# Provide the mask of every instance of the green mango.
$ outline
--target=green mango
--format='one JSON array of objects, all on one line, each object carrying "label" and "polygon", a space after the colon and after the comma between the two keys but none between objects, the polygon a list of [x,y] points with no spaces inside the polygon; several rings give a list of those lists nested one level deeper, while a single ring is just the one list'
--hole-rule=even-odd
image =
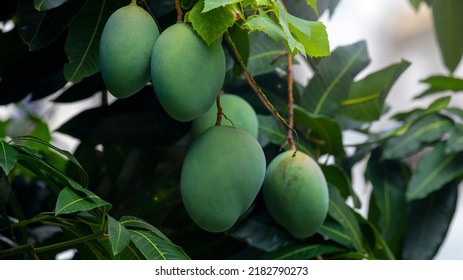
[{"label": "green mango", "polygon": [[152,16],[142,8],[132,3],[115,11],[109,18],[104,27],[101,38],[99,48],[99,60],[102,77],[105,84],[109,92],[117,98],[125,98],[130,96],[142,89],[150,79],[150,66],[152,50],[155,42],[159,35],[159,30]]},{"label": "green mango", "polygon": [[151,66],[151,73],[153,85],[157,96],[162,106],[169,115],[176,120],[186,122],[194,119],[206,111],[211,107],[220,91],[225,77],[226,68],[224,51],[219,41],[217,41],[208,46],[187,23],[176,23],[163,31],[153,47]]},{"label": "green mango", "polygon": [[264,154],[260,145],[254,137],[242,129],[226,126],[213,126],[202,133],[192,144],[188,150],[182,166],[180,185],[182,199],[186,210],[194,222],[203,229],[212,232],[220,232],[225,231],[232,227],[238,219],[250,206],[259,192],[265,176],[266,163]]},{"label": "green mango", "polygon": [[268,210],[275,220],[297,238],[305,238],[314,234],[324,222],[328,211],[329,203],[329,196],[327,183],[323,173],[317,163],[311,157],[299,151],[294,158],[293,151],[287,151],[280,154],[273,159],[268,166],[262,190],[265,203]]},{"label": "green mango", "polygon": [[[220,97],[220,102],[224,116],[222,117],[221,124],[241,128],[248,132],[256,138],[258,137],[258,119],[256,113],[250,104],[244,99],[236,95],[230,94],[222,94]],[[191,131],[194,140],[199,135],[208,128],[215,125],[217,118],[217,104],[215,101],[209,110],[202,114],[192,122]]]}]

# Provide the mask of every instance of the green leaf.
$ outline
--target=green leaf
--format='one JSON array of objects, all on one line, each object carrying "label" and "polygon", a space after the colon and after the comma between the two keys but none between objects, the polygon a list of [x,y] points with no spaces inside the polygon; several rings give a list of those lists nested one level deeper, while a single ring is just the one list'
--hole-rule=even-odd
[{"label": "green leaf", "polygon": [[283,248],[274,252],[264,254],[258,258],[261,259],[274,260],[308,260],[325,254],[336,253],[344,251],[345,249],[336,245],[319,243],[311,245],[306,244],[302,245],[294,245]]},{"label": "green leaf", "polygon": [[401,62],[394,64],[372,74],[371,74],[363,79],[352,84],[346,99],[342,101],[340,114],[359,121],[374,121],[379,119],[384,110],[384,103],[390,89],[399,77],[408,67],[410,63],[406,61],[401,61]]},{"label": "green leaf", "polygon": [[64,187],[59,194],[55,208],[55,215],[66,214],[78,212],[91,210],[99,207],[103,207],[110,208],[110,204],[99,197],[93,193],[85,189],[85,193],[76,191],[76,190],[68,187]]},{"label": "green leaf", "polygon": [[0,143],[1,144],[0,159],[0,166],[5,174],[8,175],[15,165],[17,161],[17,154],[16,150],[7,143],[2,140]]},{"label": "green leaf", "polygon": [[338,123],[327,117],[314,114],[308,112],[296,105],[294,107],[294,121],[297,126],[305,129],[303,136],[311,140],[315,140],[322,149],[330,154],[335,155],[344,155],[344,149],[342,141],[342,133]]},{"label": "green leaf", "polygon": [[463,91],[463,79],[458,78],[454,77],[444,76],[432,76],[420,81],[423,83],[428,84],[429,88],[415,98],[419,98],[427,96],[431,94],[439,92],[452,91],[454,92]]},{"label": "green leaf", "polygon": [[340,1],[341,0],[327,0],[328,2],[328,6],[330,17],[334,14],[334,12]]},{"label": "green leaf", "polygon": [[347,205],[337,189],[330,185],[329,191],[330,199],[329,206],[329,210],[328,214],[341,225],[343,226],[347,233],[351,242],[353,247],[360,252],[364,250],[363,245],[361,229],[352,209]]},{"label": "green leaf", "polygon": [[243,0],[204,0],[204,8],[201,13],[205,13],[209,11],[217,8],[222,7],[233,4],[241,2]]},{"label": "green leaf", "polygon": [[319,15],[317,5],[317,0],[306,0],[306,3],[313,9],[317,16]]},{"label": "green leaf", "polygon": [[401,245],[401,241],[403,236],[406,216],[406,206],[405,193],[408,181],[410,176],[410,172],[404,164],[399,161],[393,160],[379,161],[381,151],[374,150],[368,161],[365,177],[371,182],[373,187],[370,199],[370,205],[368,215],[368,220],[372,222],[379,230],[382,236],[393,252],[398,253]]},{"label": "green leaf", "polygon": [[131,240],[144,256],[149,260],[185,260],[190,259],[181,248],[176,245],[166,241],[149,231],[137,230],[129,230],[131,236]]},{"label": "green leaf", "polygon": [[461,16],[463,13],[463,2],[459,0],[448,0],[444,1],[433,1],[432,6],[432,10],[434,21],[435,32],[440,48],[444,63],[452,74],[459,64],[463,53],[463,38],[461,35],[461,26],[463,26],[463,17]]},{"label": "green leaf", "polygon": [[368,242],[369,246],[369,258],[380,259],[393,260],[395,259],[394,255],[390,249],[388,245],[381,235],[378,230],[370,221],[363,218],[360,214],[355,212],[355,215],[360,223],[362,230],[364,238]]},{"label": "green leaf", "polygon": [[185,20],[192,23],[193,28],[208,45],[209,45],[218,40],[226,30],[234,24],[235,20],[235,16],[233,11],[234,7],[231,5],[223,7],[218,7],[210,11],[206,12],[202,12],[204,8],[204,0],[199,0],[195,5],[185,16]]},{"label": "green leaf", "polygon": [[461,167],[461,159],[460,161],[461,154],[449,154],[445,153],[446,143],[444,142],[440,142],[434,146],[434,148],[422,157],[417,166],[410,180],[406,194],[406,197],[408,201],[427,197],[429,194],[441,188],[456,177],[462,175],[463,171]]},{"label": "green leaf", "polygon": [[408,213],[407,224],[403,241],[402,259],[432,259],[436,254],[445,238],[454,215],[456,207],[458,194],[457,189],[458,182],[454,182],[448,184],[444,187],[425,198],[426,199],[412,201],[409,206]]},{"label": "green leaf", "polygon": [[286,40],[286,35],[283,30],[281,26],[276,23],[268,14],[258,14],[249,17],[245,25],[249,30],[250,32],[259,31],[263,32],[273,39],[274,41],[278,42]]},{"label": "green leaf", "polygon": [[421,4],[422,0],[409,0],[409,1],[416,11],[417,9],[418,11],[418,9]]},{"label": "green leaf", "polygon": [[323,236],[328,240],[331,240],[337,243],[352,249],[352,239],[350,235],[344,227],[339,223],[329,216],[325,219],[325,220],[324,224],[319,228],[317,232]]},{"label": "green leaf", "polygon": [[348,176],[344,170],[340,167],[336,165],[320,165],[322,170],[328,183],[336,187],[344,199],[350,197],[353,199],[354,207],[359,208],[361,207],[359,199],[353,188],[350,180]]},{"label": "green leaf", "polygon": [[349,46],[340,47],[333,51],[330,57],[322,58],[318,67],[318,73],[309,82],[301,98],[300,105],[305,109],[315,114],[319,114],[329,116],[333,116],[338,111],[342,101],[346,100],[347,95],[356,75],[369,64],[369,60],[365,42],[362,41]]},{"label": "green leaf", "polygon": [[328,56],[330,53],[330,49],[329,45],[328,36],[325,25],[321,22],[315,22],[302,19],[289,14],[288,13],[287,18],[290,30],[295,37],[303,46],[306,54],[312,57],[317,57]]},{"label": "green leaf", "polygon": [[129,228],[133,228],[144,229],[148,230],[157,235],[166,241],[170,242],[169,238],[166,236],[159,230],[150,224],[143,220],[139,218],[132,216],[124,216],[119,219],[119,221],[124,227]]},{"label": "green leaf", "polygon": [[407,156],[421,148],[423,144],[429,143],[440,139],[444,134],[452,129],[453,123],[448,119],[437,114],[433,114],[425,117],[413,124],[410,128],[406,128],[405,132],[400,134],[400,136],[391,139],[386,143],[382,157],[384,159],[392,159]]},{"label": "green leaf", "polygon": [[65,64],[63,69],[65,78],[69,81],[76,83],[80,82],[83,78],[88,77],[96,73],[100,70],[99,65],[99,44],[102,31],[109,16],[119,7],[114,5],[113,1],[107,0],[92,0],[86,2],[76,17],[71,23],[65,45],[65,50],[68,57],[69,63]]},{"label": "green leaf", "polygon": [[[230,36],[235,45],[240,56],[245,66],[248,62],[250,54],[250,38],[248,33],[247,30],[243,29],[239,24],[234,24],[229,30]],[[233,71],[236,76],[240,76],[242,71],[241,68],[238,63],[234,62],[234,66]]]},{"label": "green leaf", "polygon": [[[0,170],[0,209],[4,210],[4,208],[7,204],[8,200],[12,190],[10,184],[9,184],[7,175],[2,171],[4,170]],[[0,216],[1,216],[5,213],[0,212]],[[4,215],[0,221],[5,217]]]},{"label": "green leaf", "polygon": [[116,255],[123,251],[127,246],[130,242],[130,234],[128,230],[126,229],[124,225],[113,218],[111,216],[107,215],[108,221],[108,234],[112,249],[114,255]]},{"label": "green leaf", "polygon": [[446,146],[445,153],[449,154],[463,151],[463,124],[456,124],[451,132],[450,136],[446,143],[447,143]]},{"label": "green leaf", "polygon": [[249,35],[250,41],[250,55],[247,66],[253,77],[269,73],[274,72],[277,67],[286,67],[287,63],[287,59],[279,59],[276,61],[274,60],[280,57],[285,57],[286,49],[284,45],[273,40],[268,36],[261,32],[254,32]]},{"label": "green leaf", "polygon": [[[78,12],[82,4],[82,1],[73,1],[54,10],[48,11],[44,11],[47,9],[36,9],[38,2],[44,2],[45,0],[40,1],[34,0],[34,4],[29,0],[21,0],[18,5],[19,27],[18,29],[22,39],[29,47],[29,51],[36,51],[48,45],[56,40],[64,31]],[[45,1],[46,2],[55,2],[53,1]]]},{"label": "green leaf", "polygon": [[52,9],[60,6],[68,1],[69,0],[34,0],[34,4],[35,8],[39,11],[44,11]]}]

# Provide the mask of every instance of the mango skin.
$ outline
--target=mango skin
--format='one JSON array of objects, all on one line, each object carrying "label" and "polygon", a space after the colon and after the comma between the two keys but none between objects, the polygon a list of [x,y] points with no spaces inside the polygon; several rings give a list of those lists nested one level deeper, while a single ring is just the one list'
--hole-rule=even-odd
[{"label": "mango skin", "polygon": [[[256,138],[258,137],[258,119],[255,111],[249,103],[245,99],[233,94],[222,94],[220,97],[220,102],[223,112],[227,118],[231,120],[233,124],[223,116],[221,122],[222,125],[233,126],[243,129]],[[200,134],[208,128],[215,125],[217,117],[217,103],[215,102],[207,111],[196,118],[192,123],[191,132],[193,139],[197,138]]]},{"label": "mango skin", "polygon": [[226,70],[225,55],[223,49],[218,41],[215,42],[208,46],[196,33],[191,26],[185,23],[177,23],[164,30],[156,42],[153,49],[151,63],[151,73],[153,85],[157,96],[161,104],[167,113],[176,120],[185,122],[193,120],[211,107],[223,84]]},{"label": "mango skin", "polygon": [[100,67],[104,83],[111,94],[118,98],[125,98],[130,96],[142,89],[150,79],[150,66],[152,49],[156,40],[159,36],[159,30],[151,15],[142,8],[132,3],[115,11],[109,18],[104,27],[101,38],[99,48],[99,55]]},{"label": "mango skin", "polygon": [[182,167],[180,185],[182,199],[186,210],[195,223],[206,231],[215,232],[224,232],[233,226],[241,215],[250,207],[260,189],[265,176],[266,162],[262,148],[254,137],[242,129],[226,126],[213,126],[201,134],[192,144],[187,153]]},{"label": "mango skin", "polygon": [[264,200],[267,208],[275,220],[297,238],[305,238],[309,237],[315,233],[323,223],[327,215],[329,204],[329,194],[326,180],[318,164],[309,156],[299,151],[297,152],[296,157],[292,157],[294,151],[287,151],[280,154],[272,160],[267,168],[265,179],[262,187]]}]

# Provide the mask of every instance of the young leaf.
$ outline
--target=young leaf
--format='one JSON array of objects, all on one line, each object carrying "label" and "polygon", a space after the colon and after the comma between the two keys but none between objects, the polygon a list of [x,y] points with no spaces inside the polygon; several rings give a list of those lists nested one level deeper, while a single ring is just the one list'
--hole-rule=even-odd
[{"label": "young leaf", "polygon": [[454,178],[463,174],[463,170],[461,168],[461,159],[460,161],[461,154],[449,154],[445,153],[446,143],[441,141],[440,143],[436,144],[432,150],[422,157],[417,167],[410,180],[406,194],[406,197],[408,201],[427,197],[429,194],[441,188],[447,183],[454,179]]},{"label": "young leaf", "polygon": [[199,0],[195,5],[185,16],[185,20],[192,23],[193,28],[208,45],[218,40],[226,30],[234,24],[235,20],[235,16],[233,10],[234,9],[233,5],[229,5],[224,7],[221,6],[207,12],[203,12],[204,6],[204,0]]},{"label": "young leaf", "polygon": [[223,7],[229,5],[241,2],[243,0],[204,0],[204,7],[202,11],[200,12],[205,13],[211,10],[215,9],[219,7]]},{"label": "young leaf", "polygon": [[301,98],[300,105],[305,109],[315,114],[319,114],[328,116],[332,116],[337,113],[342,101],[346,99],[347,95],[352,84],[355,76],[369,64],[369,59],[365,42],[361,41],[352,45],[344,47],[340,47],[333,51],[330,56],[322,59],[318,67],[319,73],[310,80]]},{"label": "young leaf", "polygon": [[463,26],[463,17],[461,16],[463,13],[463,1],[457,0],[448,0],[444,1],[432,1],[432,9],[434,21],[435,34],[436,34],[444,62],[448,70],[452,73],[454,72],[460,62],[463,52],[463,38],[460,33],[460,27]]},{"label": "young leaf", "polygon": [[68,187],[64,187],[59,194],[55,208],[55,215],[65,214],[91,210],[99,207],[103,207],[110,208],[110,204],[91,192],[85,189],[87,193],[82,193]]},{"label": "young leaf", "polygon": [[437,252],[445,238],[454,215],[456,207],[458,192],[457,183],[452,182],[439,190],[431,194],[424,199],[412,201],[409,206],[408,213],[407,224],[403,241],[402,259],[416,259],[420,260],[433,258]]},{"label": "young leaf", "polygon": [[149,231],[139,230],[129,230],[131,236],[131,240],[140,251],[144,255],[146,259],[151,260],[185,260],[189,258],[181,248],[174,244],[166,241]]},{"label": "young leaf", "polygon": [[108,221],[108,234],[112,249],[114,255],[116,255],[123,251],[130,242],[130,234],[128,230],[124,227],[124,225],[113,218],[111,216],[107,215]]},{"label": "young leaf", "polygon": [[345,249],[339,246],[331,244],[325,244],[321,243],[311,245],[307,244],[301,245],[294,245],[283,248],[274,252],[264,254],[259,257],[259,259],[274,260],[308,260],[326,254],[334,253],[338,253],[344,251]]},{"label": "young leaf", "polygon": [[303,45],[305,53],[312,57],[317,57],[328,56],[330,53],[330,49],[329,45],[328,36],[325,25],[321,22],[315,22],[301,19],[292,15],[288,14],[287,19],[289,26],[290,31],[294,34],[295,38]]},{"label": "young leaf", "polygon": [[44,11],[52,9],[60,6],[68,1],[69,0],[34,0],[34,4],[35,8],[39,11]]},{"label": "young leaf", "polygon": [[286,40],[286,35],[283,30],[281,26],[276,23],[268,14],[258,14],[249,17],[245,25],[249,30],[251,32],[255,31],[259,31],[263,32],[273,39],[274,41],[278,42]]},{"label": "young leaf", "polygon": [[439,92],[452,91],[454,92],[463,91],[463,79],[458,78],[454,77],[444,76],[432,76],[420,81],[423,83],[428,84],[429,88],[415,98],[419,98],[427,96],[431,94]]},{"label": "young leaf", "polygon": [[410,63],[406,61],[399,62],[372,74],[363,79],[352,84],[346,99],[341,102],[341,109],[340,114],[359,121],[374,121],[379,119],[383,111],[384,103],[390,89],[399,77],[408,67]]},{"label": "young leaf", "polygon": [[1,139],[0,145],[1,143],[0,158],[0,166],[5,174],[8,175],[15,165],[17,161],[17,154],[16,150],[7,143],[2,140]]},{"label": "young leaf", "polygon": [[67,80],[76,83],[80,82],[83,78],[88,77],[100,71],[98,57],[100,37],[105,24],[110,15],[118,8],[113,1],[107,0],[93,0],[91,1],[86,1],[84,5],[76,17],[72,22],[70,26],[65,45],[65,50],[68,56],[69,62],[64,65],[64,75]]}]

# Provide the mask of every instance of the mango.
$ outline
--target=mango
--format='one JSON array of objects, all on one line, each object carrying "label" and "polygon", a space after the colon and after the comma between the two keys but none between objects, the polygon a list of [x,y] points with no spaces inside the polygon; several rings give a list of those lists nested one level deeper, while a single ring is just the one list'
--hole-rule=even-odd
[{"label": "mango", "polygon": [[154,45],[152,54],[151,65],[151,73],[153,85],[157,96],[162,106],[169,115],[176,120],[186,122],[194,119],[206,111],[211,107],[219,92],[224,81],[226,68],[225,61],[225,55],[220,43],[217,41],[208,46],[187,23],[176,23],[163,31]]},{"label": "mango", "polygon": [[226,126],[213,126],[202,133],[192,144],[189,148],[183,163],[181,173],[180,187],[183,203],[188,214],[197,225],[205,230],[212,232],[222,232],[231,228],[242,214],[249,208],[260,190],[265,175],[266,163],[262,148],[254,137],[242,129]]},{"label": "mango", "polygon": [[317,163],[311,157],[299,151],[294,158],[291,150],[282,153],[275,157],[268,166],[262,190],[265,203],[268,210],[275,220],[297,238],[304,238],[309,237],[315,233],[323,223],[327,215],[329,203],[329,196],[327,184],[325,177]]},{"label": "mango", "polygon": [[[248,132],[257,139],[258,133],[258,119],[255,111],[247,101],[239,96],[232,94],[222,94],[220,97],[220,102],[224,116],[222,117],[221,124],[223,125],[234,126],[243,129]],[[211,108],[192,121],[191,133],[194,140],[199,135],[208,128],[215,125],[217,118],[217,104],[215,101]]]},{"label": "mango", "polygon": [[150,79],[150,66],[152,50],[155,42],[159,35],[159,30],[152,16],[142,8],[132,3],[115,11],[109,18],[104,27],[101,38],[99,48],[99,58],[101,73],[105,84],[109,92],[117,98],[125,98],[130,96],[142,89]]}]

